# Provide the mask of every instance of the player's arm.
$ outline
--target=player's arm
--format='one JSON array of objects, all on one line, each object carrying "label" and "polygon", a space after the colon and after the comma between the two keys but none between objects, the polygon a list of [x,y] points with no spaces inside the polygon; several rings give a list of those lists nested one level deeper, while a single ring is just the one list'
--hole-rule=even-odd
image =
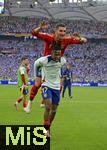
[{"label": "player's arm", "polygon": [[32,30],[32,35],[35,36],[36,36],[42,40],[48,41],[51,42],[52,40],[52,36],[49,34],[41,32],[43,29],[47,29],[48,28],[48,24],[47,26],[46,21],[45,23],[44,21],[40,23],[39,27],[36,28]]},{"label": "player's arm", "polygon": [[30,69],[30,64],[28,64],[26,68],[27,74],[29,73]]},{"label": "player's arm", "polygon": [[45,57],[40,57],[42,58],[37,59],[34,64],[34,77],[38,76],[37,75],[38,70],[40,67],[44,67],[43,66],[47,60]]},{"label": "player's arm", "polygon": [[66,64],[67,62],[65,57],[61,57],[61,66],[67,65]]},{"label": "player's arm", "polygon": [[79,33],[74,33],[73,36],[71,36],[65,37],[65,42],[68,44],[82,44],[87,42],[87,39],[83,37],[81,37]]},{"label": "player's arm", "polygon": [[67,76],[66,73],[66,71],[64,71],[62,77],[63,75],[63,80],[65,80]]},{"label": "player's arm", "polygon": [[20,69],[20,73],[23,86],[23,87],[27,87],[25,76],[24,70],[22,66]]},{"label": "player's arm", "polygon": [[79,32],[77,32],[73,34],[74,37],[80,40],[80,42],[85,43],[87,42],[87,39],[86,38],[81,36]]}]

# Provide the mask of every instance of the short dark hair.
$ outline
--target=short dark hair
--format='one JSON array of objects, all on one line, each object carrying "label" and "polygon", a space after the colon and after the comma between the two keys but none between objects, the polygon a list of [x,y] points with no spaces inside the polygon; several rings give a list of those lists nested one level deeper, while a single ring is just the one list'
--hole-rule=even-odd
[{"label": "short dark hair", "polygon": [[61,55],[61,43],[59,42],[55,42],[55,40],[52,44],[52,52],[51,50],[52,54],[57,55]]},{"label": "short dark hair", "polygon": [[21,58],[21,62],[24,60],[28,59],[28,56],[24,56]]},{"label": "short dark hair", "polygon": [[66,25],[62,23],[60,23],[56,25],[56,29],[58,29],[60,27],[66,27]]},{"label": "short dark hair", "polygon": [[61,50],[61,43],[59,42],[54,41],[52,44],[52,50],[56,51]]}]

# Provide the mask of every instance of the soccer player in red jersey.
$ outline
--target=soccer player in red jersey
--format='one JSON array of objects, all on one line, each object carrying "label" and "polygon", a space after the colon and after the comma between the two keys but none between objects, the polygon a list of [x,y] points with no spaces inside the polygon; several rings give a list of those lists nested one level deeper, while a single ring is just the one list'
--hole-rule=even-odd
[{"label": "soccer player in red jersey", "polygon": [[[41,30],[49,28],[48,27],[48,26],[44,21],[40,23],[39,27],[36,27],[38,28],[32,30],[32,35],[37,37],[42,40],[45,41],[44,50],[44,56],[50,55],[52,50],[52,46],[53,42],[57,42],[61,44],[61,56],[63,56],[66,48],[67,48],[68,45],[73,44],[82,44],[87,42],[87,39],[80,36],[78,34],[74,36],[65,36],[66,34],[66,26],[63,24],[58,24],[56,27],[54,34],[50,34],[41,32]],[[41,78],[40,73],[38,73],[38,77],[36,77],[35,82],[35,83],[32,87],[30,93],[30,101],[28,103],[27,107],[31,108],[31,104],[38,91],[39,87],[40,89],[41,83]],[[41,70],[37,71],[40,72],[40,71]]]}]

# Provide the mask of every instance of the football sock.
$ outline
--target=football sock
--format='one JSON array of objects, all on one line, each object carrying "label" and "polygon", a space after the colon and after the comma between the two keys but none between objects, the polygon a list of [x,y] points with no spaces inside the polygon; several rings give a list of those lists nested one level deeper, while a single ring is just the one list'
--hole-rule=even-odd
[{"label": "football sock", "polygon": [[26,102],[23,102],[23,106],[25,109],[26,105]]},{"label": "football sock", "polygon": [[47,130],[51,129],[50,128],[50,119],[45,119],[44,122],[44,128]]},{"label": "football sock", "polygon": [[32,104],[32,102],[33,101],[29,100],[27,105],[27,109],[30,109]]},{"label": "football sock", "polygon": [[33,85],[30,92],[30,100],[33,101],[33,100],[36,95],[38,91],[39,87],[37,87],[34,85]]},{"label": "football sock", "polygon": [[22,98],[20,98],[16,101],[19,103],[24,99]]}]

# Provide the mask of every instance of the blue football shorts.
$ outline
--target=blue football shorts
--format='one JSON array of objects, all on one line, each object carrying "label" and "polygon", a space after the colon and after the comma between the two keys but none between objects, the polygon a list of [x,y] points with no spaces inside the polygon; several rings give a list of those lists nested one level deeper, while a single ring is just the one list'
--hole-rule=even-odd
[{"label": "blue football shorts", "polygon": [[42,86],[42,96],[44,100],[50,100],[51,99],[52,100],[52,104],[58,105],[60,100],[60,90],[53,89],[46,86]]}]

